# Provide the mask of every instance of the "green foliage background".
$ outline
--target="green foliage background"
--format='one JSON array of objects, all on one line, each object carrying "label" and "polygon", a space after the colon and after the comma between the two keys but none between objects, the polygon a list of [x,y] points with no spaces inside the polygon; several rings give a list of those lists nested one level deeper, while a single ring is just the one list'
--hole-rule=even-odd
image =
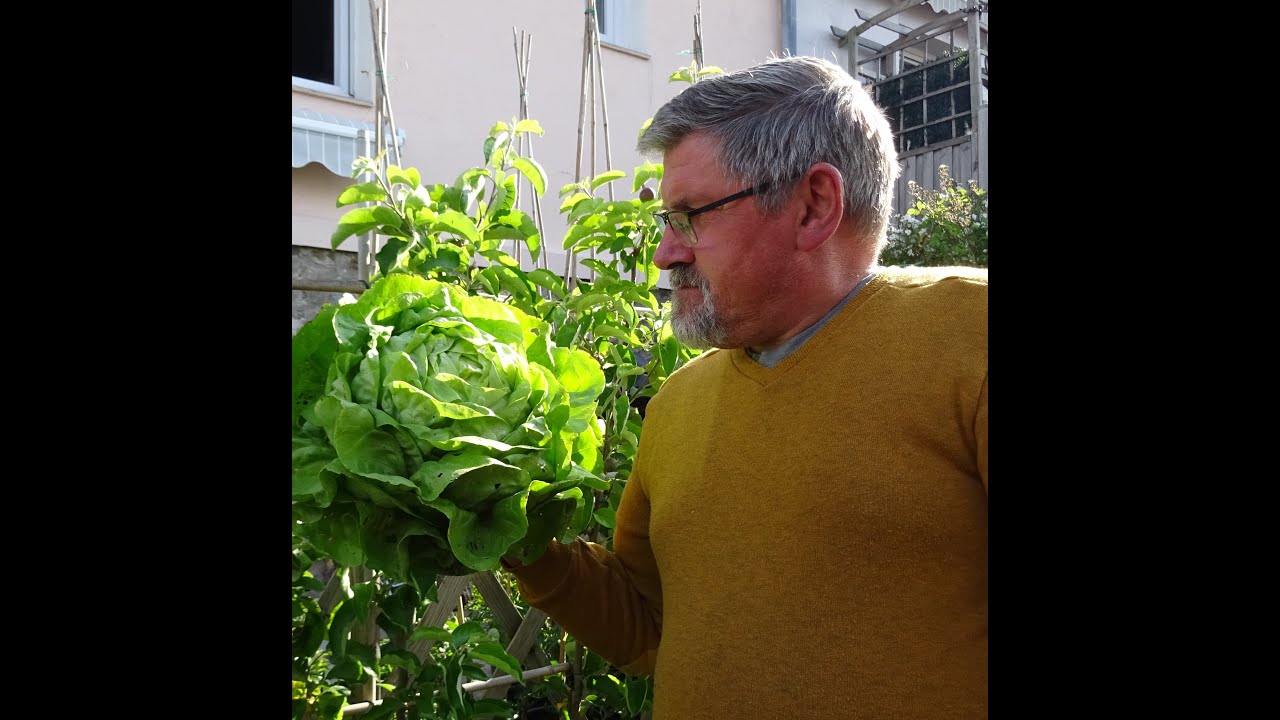
[{"label": "green foliage background", "polygon": [[887,245],[880,256],[883,265],[956,266],[988,267],[988,215],[987,192],[972,181],[962,186],[950,174],[946,164],[938,167],[939,191],[929,190],[912,181],[907,184],[916,202],[906,213],[891,220]]}]

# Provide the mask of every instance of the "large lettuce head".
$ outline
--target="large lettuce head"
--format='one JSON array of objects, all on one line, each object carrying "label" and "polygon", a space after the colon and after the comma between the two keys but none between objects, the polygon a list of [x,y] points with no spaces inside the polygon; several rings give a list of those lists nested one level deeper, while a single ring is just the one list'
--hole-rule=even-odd
[{"label": "large lettuce head", "polygon": [[366,565],[426,590],[438,574],[460,575],[495,568],[504,553],[534,560],[552,538],[569,539],[585,527],[592,513],[589,488],[608,489],[599,477],[601,432],[594,409],[605,380],[597,362],[584,352],[554,346],[546,323],[497,300],[467,295],[459,287],[410,275],[392,275],[379,280],[353,303],[326,307],[293,337],[293,512],[297,533],[344,566]]}]

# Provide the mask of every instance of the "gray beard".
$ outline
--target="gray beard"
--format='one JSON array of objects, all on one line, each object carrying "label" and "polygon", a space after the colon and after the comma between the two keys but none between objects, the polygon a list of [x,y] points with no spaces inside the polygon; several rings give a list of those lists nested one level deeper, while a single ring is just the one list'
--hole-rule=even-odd
[{"label": "gray beard", "polygon": [[702,297],[701,303],[693,308],[684,308],[678,292],[673,292],[672,332],[679,341],[690,348],[705,349],[728,346],[728,332],[717,315],[707,281],[689,265],[681,265],[671,269],[670,278],[673,289],[684,287],[695,287],[699,289]]}]

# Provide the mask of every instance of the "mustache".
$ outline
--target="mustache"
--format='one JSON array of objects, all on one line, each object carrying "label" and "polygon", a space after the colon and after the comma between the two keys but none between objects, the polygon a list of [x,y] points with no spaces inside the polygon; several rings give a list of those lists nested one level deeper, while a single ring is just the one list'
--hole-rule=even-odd
[{"label": "mustache", "polygon": [[706,279],[696,270],[691,265],[685,264],[674,265],[670,270],[669,279],[673,288],[692,287],[697,288],[705,292],[708,288]]}]

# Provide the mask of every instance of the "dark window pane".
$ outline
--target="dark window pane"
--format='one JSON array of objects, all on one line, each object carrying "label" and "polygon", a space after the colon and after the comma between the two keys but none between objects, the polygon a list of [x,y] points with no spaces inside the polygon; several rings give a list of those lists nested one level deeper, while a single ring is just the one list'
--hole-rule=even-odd
[{"label": "dark window pane", "polygon": [[955,60],[951,64],[953,81],[957,83],[967,81],[969,73],[968,56],[966,53]]},{"label": "dark window pane", "polygon": [[906,151],[920,148],[924,146],[924,128],[908,132],[902,135],[902,151]]},{"label": "dark window pane", "polygon": [[878,104],[883,108],[887,108],[898,104],[901,98],[900,81],[896,79],[885,82],[877,87]]},{"label": "dark window pane", "polygon": [[955,130],[956,137],[960,137],[966,134],[969,134],[971,129],[972,115],[965,115],[954,120]]},{"label": "dark window pane", "polygon": [[901,129],[905,129],[924,124],[923,109],[923,101],[917,101],[902,107],[902,120]]},{"label": "dark window pane", "polygon": [[334,84],[334,10],[332,2],[313,0],[292,0],[292,75],[322,83]]},{"label": "dark window pane", "polygon": [[945,122],[932,125],[925,127],[926,140],[927,144],[932,144],[952,139],[953,137],[953,131],[952,122]]},{"label": "dark window pane", "polygon": [[952,112],[951,93],[943,93],[939,95],[930,96],[926,101],[927,120],[931,122],[943,118],[948,117]]},{"label": "dark window pane", "polygon": [[895,107],[888,110],[885,113],[890,125],[891,130],[895,133],[901,129],[900,123],[901,115],[901,107]]},{"label": "dark window pane", "polygon": [[943,62],[930,67],[925,71],[926,75],[926,89],[931,92],[947,87],[951,85],[951,71],[949,63]]},{"label": "dark window pane", "polygon": [[916,71],[902,77],[902,96],[903,100],[910,100],[921,96],[924,92],[922,71]]},{"label": "dark window pane", "polygon": [[954,110],[957,113],[969,112],[971,108],[971,100],[968,84],[964,87],[951,91]]}]

